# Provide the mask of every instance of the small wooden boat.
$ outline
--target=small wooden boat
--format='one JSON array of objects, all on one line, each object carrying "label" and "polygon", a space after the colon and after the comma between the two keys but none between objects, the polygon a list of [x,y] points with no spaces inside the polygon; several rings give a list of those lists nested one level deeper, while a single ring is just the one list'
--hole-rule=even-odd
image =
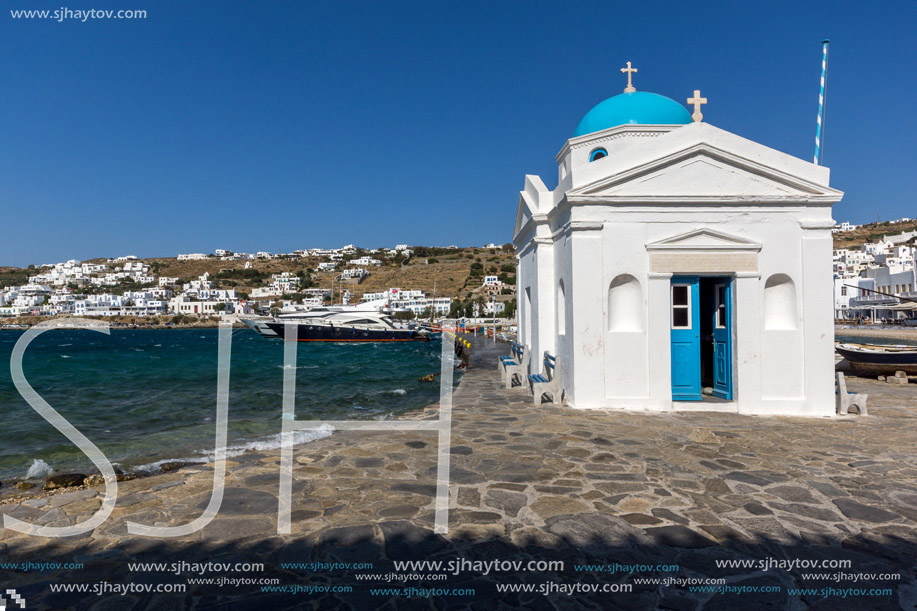
[{"label": "small wooden boat", "polygon": [[910,375],[917,375],[917,346],[891,345],[854,344],[836,344],[836,351],[850,363],[851,369],[855,374],[865,376],[894,375],[896,371],[904,371]]}]

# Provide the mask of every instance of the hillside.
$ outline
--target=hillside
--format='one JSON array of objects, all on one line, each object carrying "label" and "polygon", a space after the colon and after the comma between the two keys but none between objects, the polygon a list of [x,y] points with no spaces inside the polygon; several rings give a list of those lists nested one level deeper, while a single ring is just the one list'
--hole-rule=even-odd
[{"label": "hillside", "polygon": [[[423,290],[430,293],[435,289],[438,296],[466,298],[470,292],[480,287],[484,274],[501,275],[505,282],[514,283],[514,252],[511,247],[491,249],[475,248],[446,249],[417,247],[416,252],[427,256],[414,256],[406,260],[383,259],[383,266],[366,268],[369,274],[360,284],[346,284],[357,300],[365,293],[382,291],[391,287]],[[148,264],[152,275],[178,278],[181,283],[188,282],[208,272],[216,285],[221,288],[233,288],[243,293],[270,283],[271,275],[286,272],[311,277],[311,287],[331,288],[332,279],[351,264],[339,265],[335,272],[315,272],[322,258],[307,257],[265,260],[261,259],[246,261],[223,261],[217,258],[201,260],[180,261],[174,258],[148,258],[139,260]],[[28,276],[39,272],[15,267],[0,267],[0,287],[25,283]],[[129,284],[103,288],[97,291],[121,292],[135,288]],[[93,259],[85,262],[105,264],[106,259]],[[359,251],[348,258],[358,258],[365,253]],[[110,271],[117,265],[109,264]],[[249,269],[245,269],[246,262],[250,264]]]},{"label": "hillside", "polygon": [[877,241],[884,236],[917,230],[917,220],[895,223],[891,222],[875,223],[871,223],[861,226],[854,230],[833,234],[835,248],[858,248],[864,243]]}]

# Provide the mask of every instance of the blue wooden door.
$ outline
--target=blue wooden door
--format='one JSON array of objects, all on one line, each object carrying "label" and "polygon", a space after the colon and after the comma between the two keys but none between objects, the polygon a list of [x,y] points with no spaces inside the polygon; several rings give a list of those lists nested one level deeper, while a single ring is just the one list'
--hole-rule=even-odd
[{"label": "blue wooden door", "polygon": [[713,353],[714,357],[713,372],[714,383],[713,390],[713,395],[726,399],[732,399],[732,374],[731,343],[732,313],[731,282],[725,279],[715,285],[715,306],[713,326]]},{"label": "blue wooden door", "polygon": [[700,342],[700,316],[699,281],[698,277],[673,277],[671,282],[670,301],[671,350],[672,366],[672,398],[677,401],[688,401],[701,400]]}]

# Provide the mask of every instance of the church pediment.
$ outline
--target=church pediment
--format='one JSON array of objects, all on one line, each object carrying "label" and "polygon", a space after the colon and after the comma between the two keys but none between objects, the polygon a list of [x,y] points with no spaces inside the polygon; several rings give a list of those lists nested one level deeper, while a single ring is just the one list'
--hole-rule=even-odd
[{"label": "church pediment", "polygon": [[761,244],[736,235],[730,234],[707,228],[700,228],[691,231],[679,234],[657,241],[646,244],[646,250],[651,251],[705,250],[720,251],[761,251]]},{"label": "church pediment", "polygon": [[525,200],[524,196],[520,196],[517,211],[513,235],[517,235],[527,224],[532,218],[532,213],[529,206]]},{"label": "church pediment", "polygon": [[688,149],[599,179],[570,191],[567,196],[571,199],[648,200],[656,199],[663,201],[676,199],[681,201],[700,200],[749,201],[814,200],[838,201],[841,196],[839,192],[704,144],[699,144]]},{"label": "church pediment", "polygon": [[707,228],[699,228],[644,245],[648,253],[650,270],[656,273],[724,273],[758,272],[758,258],[762,245],[742,237]]},{"label": "church pediment", "polygon": [[546,221],[545,210],[550,206],[553,193],[546,188],[540,178],[536,176],[526,176],[525,187],[520,193],[514,229],[514,240],[523,232],[527,230],[532,222]]}]

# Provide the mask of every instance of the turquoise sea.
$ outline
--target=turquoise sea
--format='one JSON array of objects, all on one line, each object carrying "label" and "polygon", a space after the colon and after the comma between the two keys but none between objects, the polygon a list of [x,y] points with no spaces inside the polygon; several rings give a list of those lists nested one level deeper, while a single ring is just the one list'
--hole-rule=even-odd
[{"label": "turquoise sea", "polygon": [[[123,470],[152,470],[163,460],[205,460],[214,450],[217,371],[217,330],[112,330],[110,335],[84,330],[52,330],[41,335],[30,344],[23,361],[24,374],[35,390]],[[440,370],[440,343],[435,341],[396,343],[298,343],[296,419],[354,419],[387,418],[437,402],[440,383],[420,382],[420,377]],[[262,338],[246,328],[233,331],[229,412],[229,443],[231,453],[279,447],[283,369],[283,341]],[[85,455],[33,410],[14,388],[10,372],[10,354],[22,331],[1,331],[0,336],[0,479],[44,475],[49,470],[94,469]],[[299,443],[315,439],[316,433],[300,432]]]},{"label": "turquoise sea", "polygon": [[869,337],[848,335],[844,335],[842,330],[836,331],[835,341],[845,343],[860,343],[878,345],[912,345],[917,346],[917,340],[913,339],[888,338],[882,337]]}]

